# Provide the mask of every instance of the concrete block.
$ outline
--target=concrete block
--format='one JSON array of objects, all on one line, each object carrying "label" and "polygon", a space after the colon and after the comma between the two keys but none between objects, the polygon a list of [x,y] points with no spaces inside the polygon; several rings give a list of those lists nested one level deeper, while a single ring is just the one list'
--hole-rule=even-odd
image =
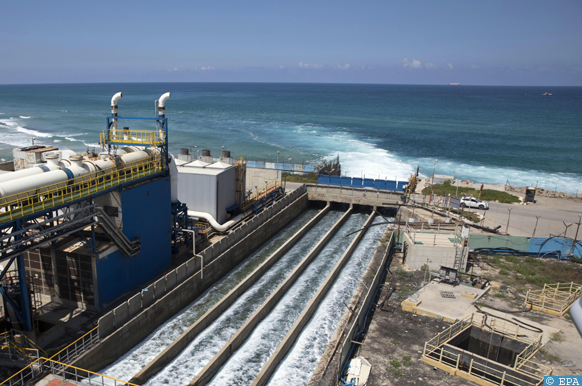
[{"label": "concrete block", "polygon": [[227,239],[227,248],[231,248],[235,243],[235,239],[234,234],[231,234]]},{"label": "concrete block", "polygon": [[99,335],[100,339],[103,339],[113,332],[115,330],[114,321],[114,316],[112,311],[100,317],[98,322],[99,328]]},{"label": "concrete block", "polygon": [[[196,258],[191,258],[185,263],[186,265],[186,276],[189,277],[190,277],[195,274],[196,271],[197,273],[196,266]],[[203,252],[199,255],[205,255],[205,252]]]},{"label": "concrete block", "polygon": [[122,326],[128,321],[129,321],[129,310],[127,302],[123,303],[113,310],[114,316],[114,323],[116,327],[116,328],[120,328]]},{"label": "concrete block", "polygon": [[134,317],[140,312],[142,308],[142,303],[141,305],[142,300],[141,293],[139,293],[133,296],[134,297],[129,298],[127,302],[129,311],[129,319],[133,318]]},{"label": "concrete block", "polygon": [[225,239],[221,239],[219,243],[218,249],[219,251],[219,255],[225,252],[227,248],[227,243]]},{"label": "concrete block", "polygon": [[178,285],[180,284],[186,279],[187,275],[187,265],[188,263],[187,262],[177,267],[176,272],[176,280]]},{"label": "concrete block", "polygon": [[154,285],[154,289],[155,299],[158,300],[165,295],[166,291],[166,281],[165,277],[163,277],[155,282]]},{"label": "concrete block", "polygon": [[154,298],[155,291],[154,290],[154,285],[152,284],[147,287],[146,286],[147,291],[142,291],[141,295],[142,297],[142,308],[146,308],[153,304],[155,299]]},{"label": "concrete block", "polygon": [[166,280],[166,291],[170,291],[175,288],[177,284],[176,281],[177,281],[176,276],[176,271],[174,270],[170,272],[165,276]]}]

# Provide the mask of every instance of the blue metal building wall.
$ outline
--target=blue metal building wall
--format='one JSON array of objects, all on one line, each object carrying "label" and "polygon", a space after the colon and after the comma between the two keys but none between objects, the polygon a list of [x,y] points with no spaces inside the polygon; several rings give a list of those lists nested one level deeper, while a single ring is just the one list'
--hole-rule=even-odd
[{"label": "blue metal building wall", "polygon": [[130,240],[140,235],[141,245],[141,250],[139,255],[131,257],[125,256],[119,250],[96,261],[98,298],[98,308],[102,309],[122,295],[139,290],[143,285],[171,267],[171,230],[172,226],[171,211],[170,180],[167,176],[126,190],[121,192],[123,231]]}]

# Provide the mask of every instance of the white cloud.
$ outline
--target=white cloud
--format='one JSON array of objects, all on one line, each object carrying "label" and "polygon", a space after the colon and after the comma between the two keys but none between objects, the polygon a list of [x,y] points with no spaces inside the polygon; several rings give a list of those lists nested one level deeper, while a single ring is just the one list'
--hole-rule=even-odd
[{"label": "white cloud", "polygon": [[449,70],[453,70],[454,68],[452,63],[447,63],[447,65],[449,69]]},{"label": "white cloud", "polygon": [[284,69],[284,66],[283,65],[279,65],[278,68],[280,69]]},{"label": "white cloud", "polygon": [[205,67],[201,67],[200,69],[201,71],[205,71],[214,70],[215,68],[216,67],[207,66]]},{"label": "white cloud", "polygon": [[167,70],[170,72],[174,72],[179,70],[177,69],[179,68],[175,67]]},{"label": "white cloud", "polygon": [[408,67],[414,68],[415,69],[422,68],[422,64],[421,61],[414,59],[413,59],[411,63],[407,58],[404,58],[403,63],[403,67],[407,68]]},{"label": "white cloud", "polygon": [[414,68],[421,68],[422,66],[421,62],[419,60],[413,59],[412,64],[411,62],[411,67]]},{"label": "white cloud", "polygon": [[346,63],[342,65],[338,64],[337,67],[339,69],[346,70],[350,68],[351,67],[349,63]]},{"label": "white cloud", "polygon": [[299,67],[302,68],[308,69],[309,68],[316,69],[320,69],[324,66],[323,65],[315,63],[307,63],[299,62]]},{"label": "white cloud", "polygon": [[478,65],[471,65],[471,68],[474,69],[478,69],[481,67]]},{"label": "white cloud", "polygon": [[430,69],[435,69],[439,67],[435,64],[431,63],[425,63],[425,68]]}]

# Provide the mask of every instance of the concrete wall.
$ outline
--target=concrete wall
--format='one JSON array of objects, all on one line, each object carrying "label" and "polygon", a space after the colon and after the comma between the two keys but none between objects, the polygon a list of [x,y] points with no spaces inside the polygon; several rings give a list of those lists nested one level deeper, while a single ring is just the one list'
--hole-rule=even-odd
[{"label": "concrete wall", "polygon": [[274,169],[252,168],[248,167],[246,169],[246,177],[245,188],[247,191],[251,190],[255,190],[256,185],[259,189],[265,186],[265,181],[271,182],[276,180],[281,181],[282,171]]},{"label": "concrete wall", "polygon": [[420,269],[423,265],[428,263],[430,270],[439,270],[441,266],[452,267],[454,266],[455,256],[455,247],[443,247],[415,244],[407,233],[404,233],[404,240],[407,244],[407,247],[404,261],[407,266],[413,269]]},{"label": "concrete wall", "polygon": [[336,202],[361,205],[366,205],[382,207],[391,206],[396,206],[404,203],[401,200],[402,192],[393,192],[370,189],[365,189],[349,188],[337,186],[325,186],[308,184],[307,189],[309,200],[316,201]]},{"label": "concrete wall", "polygon": [[[167,320],[188,305],[208,288],[225,275],[293,220],[310,205],[304,188],[299,188],[245,225],[176,269],[176,288],[168,292],[167,285],[168,275],[161,278],[138,295],[141,299],[141,307],[138,311],[136,304],[124,303],[111,312],[106,314],[99,319],[99,331],[101,342],[95,347],[76,360],[73,365],[92,371],[96,371],[112,363],[145,338]],[[203,279],[200,270],[200,262],[204,260]],[[183,281],[179,282],[179,277],[185,277]]]}]

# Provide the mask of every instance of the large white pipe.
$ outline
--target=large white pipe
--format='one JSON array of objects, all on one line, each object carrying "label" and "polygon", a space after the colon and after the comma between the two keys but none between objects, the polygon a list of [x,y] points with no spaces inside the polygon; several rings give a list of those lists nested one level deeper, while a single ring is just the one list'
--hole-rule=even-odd
[{"label": "large white pipe", "polygon": [[114,166],[115,166],[115,162],[113,160],[109,159],[100,159],[94,161],[88,160],[84,162],[83,163],[83,168],[84,168],[90,173],[110,168]]},{"label": "large white pipe", "polygon": [[60,169],[57,164],[49,163],[33,167],[13,172],[0,175],[0,183],[19,179],[40,174],[51,171]]},{"label": "large white pipe", "polygon": [[232,219],[221,225],[215,220],[211,214],[203,212],[193,211],[187,211],[189,217],[202,218],[208,221],[212,227],[216,230],[220,232],[224,232],[234,225],[242,220],[244,216],[242,213]]},{"label": "large white pipe", "polygon": [[142,150],[138,151],[137,151],[130,153],[125,154],[121,156],[121,159],[124,165],[141,160],[149,158],[150,154],[146,151]]},{"label": "large white pipe", "polygon": [[171,92],[167,92],[163,94],[159,99],[158,109],[165,109],[165,103],[168,98],[169,100],[171,96]]},{"label": "large white pipe", "polygon": [[65,182],[71,179],[87,174],[89,172],[81,167],[73,166],[69,168],[47,172],[42,174],[29,176],[15,180],[7,181],[0,184],[0,197],[4,197],[44,187],[48,185],[56,184],[60,182]]}]

